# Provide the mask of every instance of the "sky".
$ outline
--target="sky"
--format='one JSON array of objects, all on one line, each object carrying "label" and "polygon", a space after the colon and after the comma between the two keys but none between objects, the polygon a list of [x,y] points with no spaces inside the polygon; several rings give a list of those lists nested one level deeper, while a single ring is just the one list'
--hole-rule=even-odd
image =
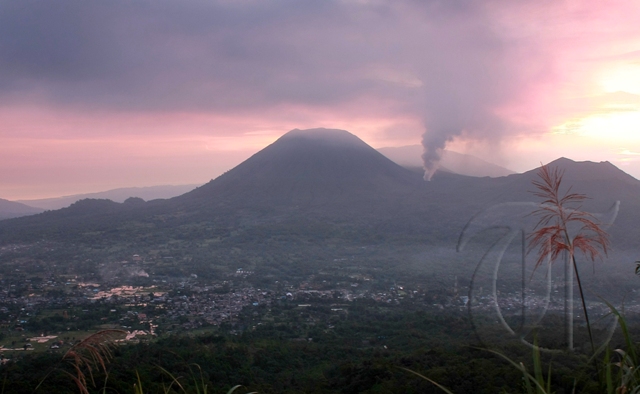
[{"label": "sky", "polygon": [[640,6],[634,0],[598,2],[551,0],[530,1],[494,0],[196,0],[78,1],[0,0],[0,198],[12,200],[41,198],[100,191],[121,187],[205,183],[235,166],[291,129],[323,127],[346,129],[376,148],[424,144],[427,175],[435,170],[442,148],[468,153],[516,171],[525,171],[562,156],[577,160],[608,161],[640,179],[640,23]]}]

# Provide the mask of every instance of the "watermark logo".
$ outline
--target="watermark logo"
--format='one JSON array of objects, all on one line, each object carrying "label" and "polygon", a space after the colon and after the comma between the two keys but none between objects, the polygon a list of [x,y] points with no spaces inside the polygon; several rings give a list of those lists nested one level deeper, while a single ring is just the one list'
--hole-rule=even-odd
[{"label": "watermark logo", "polygon": [[[471,219],[461,233],[457,248],[458,252],[465,250],[475,240],[480,239],[481,253],[470,282],[467,306],[474,329],[479,339],[486,345],[509,336],[533,347],[533,337],[544,331],[548,315],[556,316],[552,323],[557,328],[558,319],[562,320],[564,342],[562,346],[573,350],[575,325],[580,318],[580,309],[574,307],[575,278],[572,263],[566,254],[552,265],[549,258],[537,267],[527,252],[527,236],[536,226],[535,213],[545,206],[531,202],[514,202],[495,205],[483,211]],[[620,203],[616,202],[606,213],[589,214],[606,228],[616,220]],[[616,320],[611,317],[608,321],[598,320],[603,333],[598,342],[607,343],[616,327]],[[551,351],[560,350],[560,345],[553,345],[543,350]]]}]

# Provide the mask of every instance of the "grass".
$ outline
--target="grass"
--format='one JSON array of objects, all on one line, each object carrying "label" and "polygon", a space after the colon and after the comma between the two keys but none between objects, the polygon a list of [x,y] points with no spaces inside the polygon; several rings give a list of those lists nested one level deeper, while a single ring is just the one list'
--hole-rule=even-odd
[{"label": "grass", "polygon": [[[155,366],[158,368],[171,379],[170,383],[166,386],[163,384],[162,389],[164,394],[168,394],[174,391],[178,391],[184,394],[194,393],[195,394],[209,394],[209,382],[204,377],[201,367],[197,364],[190,364],[188,366],[191,378],[193,382],[193,389],[188,391],[179,380],[184,379],[180,376],[176,376],[161,366]],[[144,394],[143,384],[140,377],[139,373],[136,371],[137,382],[133,385],[134,394]],[[244,386],[240,385],[236,385],[226,392],[229,394],[233,394]],[[251,392],[245,394],[257,394],[257,392]],[[197,369],[198,373],[194,373],[194,368]]]},{"label": "grass", "polygon": [[[95,387],[94,371],[104,372],[105,378],[102,392],[106,392],[109,375],[107,366],[113,357],[112,349],[115,345],[115,340],[125,334],[125,331],[108,329],[100,331],[90,335],[70,348],[61,359],[63,365],[49,372],[35,389],[36,392],[47,377],[55,370],[60,370],[73,381],[81,394],[89,394],[89,386]],[[204,375],[201,367],[197,364],[189,364],[188,367],[191,383],[188,390],[181,381],[185,379],[181,376],[176,376],[166,369],[159,365],[155,366],[170,378],[170,383],[162,386],[163,393],[166,394],[177,391],[186,394],[208,394],[210,390],[210,384]],[[136,381],[133,385],[133,394],[145,394],[144,387],[138,371],[136,371]],[[245,386],[237,385],[228,390],[228,394],[232,394]],[[247,394],[256,394],[254,391]]]},{"label": "grass", "polygon": [[102,330],[88,336],[71,347],[61,358],[61,365],[50,371],[35,389],[36,392],[47,377],[55,370],[61,371],[73,380],[81,394],[89,394],[88,388],[90,383],[95,387],[94,370],[102,370],[108,377],[107,366],[113,356],[111,349],[115,344],[115,339],[127,333],[120,330]]},{"label": "grass", "polygon": [[625,343],[625,349],[613,349],[607,348],[603,362],[604,366],[604,372],[600,379],[606,389],[606,394],[625,394],[640,393],[640,361],[636,347],[631,337],[627,323],[624,317],[614,306],[607,302],[612,314],[617,317]]},{"label": "grass", "polygon": [[[605,301],[611,312],[617,319],[624,342],[624,348],[613,349],[606,344],[604,346],[604,358],[600,361],[596,361],[601,365],[598,369],[598,378],[600,386],[600,392],[608,394],[640,394],[640,356],[637,345],[632,339],[628,325],[624,315],[611,304]],[[537,344],[535,339],[532,353],[533,361],[533,371],[529,370],[523,362],[518,362],[513,360],[500,351],[489,349],[483,349],[501,358],[510,364],[522,374],[522,380],[523,384],[522,391],[528,394],[553,394],[552,380],[553,366],[550,362],[545,373]],[[430,382],[447,394],[453,394],[450,390],[437,382],[421,374],[409,369],[400,368]],[[573,393],[577,392],[578,381],[574,381]]]}]

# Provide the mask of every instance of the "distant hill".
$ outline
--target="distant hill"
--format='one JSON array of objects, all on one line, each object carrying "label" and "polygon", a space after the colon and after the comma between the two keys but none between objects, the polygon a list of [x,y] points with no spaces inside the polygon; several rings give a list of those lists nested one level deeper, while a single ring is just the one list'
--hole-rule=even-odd
[{"label": "distant hill", "polygon": [[[440,165],[443,170],[449,171],[457,174],[478,177],[482,177],[486,176],[493,177],[498,177],[510,175],[516,172],[486,161],[472,155],[458,153],[453,151],[445,150]],[[423,148],[420,144],[400,147],[391,147],[379,148],[378,151],[393,161],[402,166],[414,168],[423,166],[421,156],[423,152]]]},{"label": "distant hill", "polygon": [[24,216],[31,215],[39,213],[43,211],[42,209],[36,208],[19,203],[3,199],[0,199],[0,220],[4,219],[13,218]]},{"label": "distant hill", "polygon": [[80,200],[87,199],[108,199],[117,202],[124,202],[127,198],[136,197],[146,200],[163,199],[171,198],[188,192],[201,185],[165,185],[146,187],[119,188],[101,192],[73,195],[53,198],[26,200],[18,200],[17,202],[33,207],[40,208],[46,210],[54,210],[67,207]]}]

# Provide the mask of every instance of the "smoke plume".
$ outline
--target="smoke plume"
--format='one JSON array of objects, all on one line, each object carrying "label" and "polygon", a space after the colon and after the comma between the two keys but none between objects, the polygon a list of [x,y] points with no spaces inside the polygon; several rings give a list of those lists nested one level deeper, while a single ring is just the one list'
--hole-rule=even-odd
[{"label": "smoke plume", "polygon": [[526,61],[527,56],[536,51],[536,44],[523,39],[515,40],[502,30],[495,29],[486,10],[476,3],[471,3],[464,6],[451,6],[442,22],[432,26],[431,35],[437,39],[431,45],[434,52],[423,77],[425,83],[425,132],[422,137],[425,180],[430,180],[438,168],[442,152],[448,143],[459,137],[469,140],[498,142],[506,131],[513,130],[512,125],[500,115],[502,110],[520,99],[530,86],[533,80],[532,75],[536,72],[540,73],[544,67],[545,57],[540,57],[535,61]]}]

